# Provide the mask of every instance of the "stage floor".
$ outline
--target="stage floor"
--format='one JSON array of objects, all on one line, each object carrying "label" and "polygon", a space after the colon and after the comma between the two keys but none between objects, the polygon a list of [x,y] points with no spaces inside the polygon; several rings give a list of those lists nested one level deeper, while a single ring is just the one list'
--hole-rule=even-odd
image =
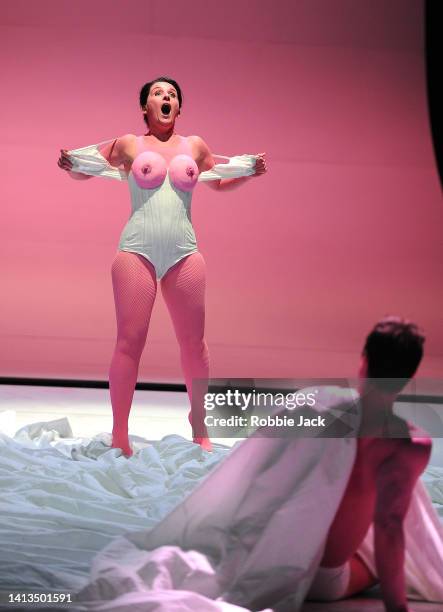
[{"label": "stage floor", "polygon": [[[15,423],[11,423],[12,436],[21,427],[32,422],[52,420],[63,417],[68,417],[74,436],[90,438],[99,433],[112,431],[112,413],[109,390],[83,388],[0,385],[0,410],[12,410],[16,412]],[[191,430],[187,417],[189,402],[186,392],[144,391],[135,390],[129,421],[129,435],[139,435],[151,440],[159,440],[172,433],[191,439]],[[411,420],[428,431],[442,437],[433,439],[433,448],[430,464],[443,467],[443,405],[422,403],[410,404],[402,402],[395,405],[395,413]],[[230,446],[238,442],[238,438],[222,438],[214,441]]]}]

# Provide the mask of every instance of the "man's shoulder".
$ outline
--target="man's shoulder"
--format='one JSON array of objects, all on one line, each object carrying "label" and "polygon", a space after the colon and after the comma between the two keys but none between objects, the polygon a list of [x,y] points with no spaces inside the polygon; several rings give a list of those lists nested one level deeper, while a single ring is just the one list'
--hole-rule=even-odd
[{"label": "man's shoulder", "polygon": [[381,451],[381,460],[378,465],[379,471],[397,468],[404,475],[408,472],[419,472],[423,471],[429,460],[432,449],[432,441],[427,432],[411,423],[405,421],[405,426],[409,435],[399,438],[381,438],[376,441]]}]

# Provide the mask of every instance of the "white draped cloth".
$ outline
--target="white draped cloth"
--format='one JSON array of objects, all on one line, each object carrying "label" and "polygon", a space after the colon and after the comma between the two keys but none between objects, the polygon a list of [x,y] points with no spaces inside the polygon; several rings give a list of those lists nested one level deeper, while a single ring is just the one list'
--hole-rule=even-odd
[{"label": "white draped cloth", "polygon": [[[268,606],[275,610],[296,612],[302,605],[321,559],[327,534],[345,490],[356,456],[356,437],[330,438],[261,437],[254,435],[240,445],[200,483],[194,491],[152,529],[129,532],[115,539],[94,558],[89,582],[76,596],[92,611],[131,610],[135,611],[230,610],[261,610]],[[423,485],[418,482],[404,525],[406,541],[405,571],[408,595],[412,598],[443,602],[443,529]],[[323,387],[317,395],[315,410],[322,414],[329,412],[351,432],[356,430],[360,421],[360,406],[355,392],[337,387]],[[372,529],[358,551],[375,574]]]}]

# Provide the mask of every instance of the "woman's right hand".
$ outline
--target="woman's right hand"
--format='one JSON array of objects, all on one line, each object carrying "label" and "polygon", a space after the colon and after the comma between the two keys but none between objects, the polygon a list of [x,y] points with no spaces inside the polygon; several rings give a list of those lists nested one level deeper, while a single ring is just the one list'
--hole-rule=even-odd
[{"label": "woman's right hand", "polygon": [[69,157],[66,149],[60,149],[61,153],[57,163],[60,168],[67,171],[71,171],[73,165]]}]

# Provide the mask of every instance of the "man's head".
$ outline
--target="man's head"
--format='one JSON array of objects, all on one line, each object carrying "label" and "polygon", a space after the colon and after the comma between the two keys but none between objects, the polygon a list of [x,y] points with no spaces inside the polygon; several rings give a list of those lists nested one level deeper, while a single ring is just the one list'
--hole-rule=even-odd
[{"label": "man's head", "polygon": [[425,337],[416,324],[396,316],[388,316],[379,321],[374,327],[367,337],[362,354],[362,367],[360,371],[360,376],[369,380],[371,385],[381,391],[389,394],[398,393],[415,373],[422,358]]}]

